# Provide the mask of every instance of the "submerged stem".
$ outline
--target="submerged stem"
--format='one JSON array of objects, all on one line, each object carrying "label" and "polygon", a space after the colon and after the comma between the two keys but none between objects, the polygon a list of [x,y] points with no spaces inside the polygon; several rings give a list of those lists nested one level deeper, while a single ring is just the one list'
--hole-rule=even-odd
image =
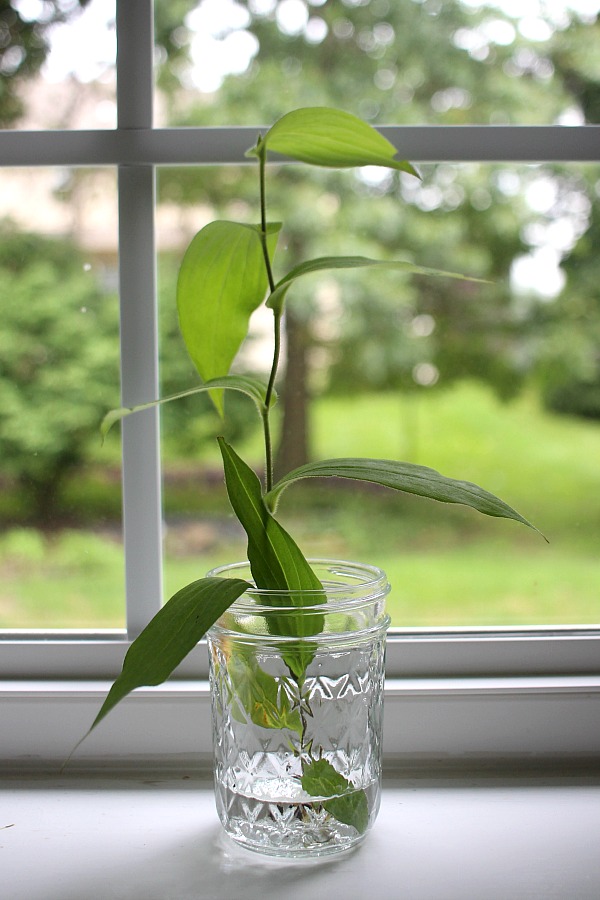
[{"label": "submerged stem", "polygon": [[312,718],[312,712],[310,708],[305,690],[306,683],[305,678],[305,673],[299,677],[291,673],[298,690],[298,709],[302,726],[302,731],[300,735],[300,745],[297,755],[300,761],[301,772],[304,772],[304,766],[306,761],[310,762],[312,758],[312,739],[307,740],[308,725],[307,716],[307,712]]}]

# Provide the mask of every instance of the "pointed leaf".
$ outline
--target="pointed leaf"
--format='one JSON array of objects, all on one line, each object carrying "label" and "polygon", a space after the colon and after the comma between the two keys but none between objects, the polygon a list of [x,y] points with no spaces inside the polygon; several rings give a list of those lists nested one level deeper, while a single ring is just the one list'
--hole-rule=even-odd
[{"label": "pointed leaf", "polygon": [[[228,375],[221,378],[213,379],[201,385],[173,395],[143,404],[132,407],[117,408],[109,411],[103,418],[100,429],[103,440],[115,423],[136,412],[154,407],[189,396],[218,388],[238,391],[247,395],[252,399],[261,413],[265,406],[267,386],[257,378],[243,375]],[[272,398],[272,406],[276,401],[276,396],[273,391]]]},{"label": "pointed leaf", "polygon": [[338,477],[375,483],[397,490],[444,502],[466,505],[486,515],[513,519],[537,531],[539,530],[501,499],[472,483],[446,477],[431,468],[409,463],[386,460],[351,458],[341,458],[307,464],[292,471],[282,478],[264,498],[270,509],[275,509],[280,494],[288,486],[298,480],[311,477]]},{"label": "pointed leaf", "polygon": [[[325,601],[322,586],[298,546],[272,515],[264,504],[259,478],[223,439],[218,438],[222,455],[227,491],[232,507],[248,537],[248,558],[257,588],[272,591],[292,592],[287,595],[279,595],[274,599],[279,607],[288,602],[293,607],[318,604]],[[324,622],[321,614],[308,614],[299,616],[290,615],[273,617],[272,626],[276,635],[302,637],[322,632]],[[296,676],[301,676],[313,654],[312,648],[307,654],[299,644],[290,653],[286,661]],[[268,595],[263,595],[264,602],[268,602]]]},{"label": "pointed leaf", "polygon": [[257,587],[277,591],[322,591],[322,585],[293,540],[275,519],[264,504],[260,482],[253,470],[241,459],[223,438],[218,439],[223,460],[227,490],[231,504],[248,537],[249,547],[248,557]]},{"label": "pointed leaf", "polygon": [[407,261],[389,260],[376,260],[359,256],[337,257],[332,256],[316,258],[302,263],[295,267],[275,285],[275,290],[269,295],[267,306],[277,311],[281,311],[287,292],[297,278],[319,271],[337,269],[349,269],[369,267],[391,268],[414,274],[439,277],[446,277],[481,283],[490,283],[482,279],[475,278],[458,273],[421,266]]},{"label": "pointed leaf", "polygon": [[317,271],[335,269],[345,269],[369,267],[394,268],[409,273],[440,277],[447,277],[474,282],[485,283],[489,282],[463,274],[421,266],[408,261],[398,260],[379,260],[358,256],[339,257],[335,256],[328,256],[306,261],[293,268],[288,274],[277,283],[276,288],[281,287],[302,275],[309,274]]},{"label": "pointed leaf", "polygon": [[323,801],[323,807],[340,822],[354,827],[361,834],[367,830],[369,819],[368,801],[364,791],[355,789],[351,783],[334,768],[327,759],[318,759],[305,766],[301,782],[303,789],[312,796],[323,798],[332,797],[332,799]]},{"label": "pointed leaf", "polygon": [[165,604],[131,645],[125,657],[122,672],[114,683],[90,729],[94,728],[114,706],[130,692],[140,686],[158,685],[165,681],[179,664],[227,608],[252,585],[243,580],[212,577],[198,580],[181,589]]},{"label": "pointed leaf", "polygon": [[[257,227],[226,221],[215,221],[204,227],[192,240],[184,256],[179,273],[177,287],[177,301],[180,329],[189,354],[201,377],[205,381],[226,375],[247,333],[250,316],[264,299],[268,283],[260,235]],[[276,240],[280,225],[268,225],[268,244],[271,251]],[[216,390],[210,393],[217,409],[222,413],[222,391]]]},{"label": "pointed leaf", "polygon": [[309,164],[327,167],[341,168],[371,165],[385,166],[407,172],[418,177],[418,173],[409,162],[396,159],[397,149],[373,127],[348,112],[326,107],[313,107],[294,110],[280,118],[263,137],[262,142],[267,149]]}]

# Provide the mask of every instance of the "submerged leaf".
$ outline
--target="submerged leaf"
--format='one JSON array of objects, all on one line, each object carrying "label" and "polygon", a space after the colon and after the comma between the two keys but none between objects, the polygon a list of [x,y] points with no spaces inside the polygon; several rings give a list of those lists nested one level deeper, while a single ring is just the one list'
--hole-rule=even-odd
[{"label": "submerged leaf", "polygon": [[[232,362],[247,334],[250,316],[265,298],[268,282],[260,234],[258,227],[227,221],[215,221],[204,227],[192,240],[184,256],[179,272],[177,287],[177,301],[180,329],[189,354],[203,380],[207,381],[228,374]],[[280,224],[270,224],[267,229],[267,240],[270,250],[275,244]],[[222,415],[222,390],[213,390],[210,397]]]},{"label": "submerged leaf", "polygon": [[489,516],[513,519],[537,531],[535,527],[515,510],[499,498],[475,484],[447,477],[430,468],[414,464],[387,460],[352,458],[339,458],[306,464],[292,471],[282,478],[264,498],[270,509],[275,509],[281,492],[291,484],[304,478],[317,477],[337,477],[363,481],[378,484],[400,491],[447,503],[463,504]]},{"label": "submerged leaf", "polygon": [[374,165],[397,169],[419,177],[413,166],[408,161],[396,159],[397,149],[373,127],[348,112],[326,107],[312,107],[294,110],[280,118],[262,138],[262,144],[269,150],[277,152],[296,160],[319,166],[341,168]]},{"label": "submerged leaf", "polygon": [[312,796],[323,798],[331,797],[332,799],[323,801],[323,807],[340,822],[354,827],[361,834],[365,832],[368,826],[369,818],[368,802],[364,790],[358,790],[325,759],[318,759],[305,766],[301,781],[303,789]]},{"label": "submerged leaf", "polygon": [[256,726],[272,729],[289,729],[301,736],[303,728],[301,716],[298,708],[293,706],[280,678],[275,677],[267,673],[258,665],[252,649],[245,656],[239,646],[234,646],[227,660],[227,670],[232,690],[230,701],[233,718],[243,723],[249,718]]}]

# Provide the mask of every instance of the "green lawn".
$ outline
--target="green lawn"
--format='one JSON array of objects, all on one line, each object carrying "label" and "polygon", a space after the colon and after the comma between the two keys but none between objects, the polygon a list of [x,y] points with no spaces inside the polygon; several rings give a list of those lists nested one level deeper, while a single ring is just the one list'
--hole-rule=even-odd
[{"label": "green lawn", "polygon": [[[393,624],[400,626],[586,624],[600,621],[600,424],[556,417],[540,411],[531,395],[509,405],[501,405],[484,389],[468,383],[448,391],[422,395],[409,401],[391,395],[322,400],[314,406],[315,456],[357,455],[403,458],[432,466],[449,475],[475,481],[501,496],[537,525],[550,541],[513,522],[487,519],[471,511],[374,489],[361,490],[350,482],[319,483],[291,488],[282,499],[279,516],[307,554],[357,559],[383,566],[393,586],[390,602]],[[48,539],[31,530],[14,530],[0,535],[0,627],[122,627],[122,551],[113,534],[63,532]],[[216,564],[243,557],[244,541],[229,513],[221,486],[184,481],[166,495],[166,507],[174,514],[167,527],[165,581],[168,594]],[[258,434],[241,451],[260,464],[260,443]],[[191,508],[205,511],[201,518],[180,515]],[[89,499],[94,494],[81,483],[81,494]]]}]

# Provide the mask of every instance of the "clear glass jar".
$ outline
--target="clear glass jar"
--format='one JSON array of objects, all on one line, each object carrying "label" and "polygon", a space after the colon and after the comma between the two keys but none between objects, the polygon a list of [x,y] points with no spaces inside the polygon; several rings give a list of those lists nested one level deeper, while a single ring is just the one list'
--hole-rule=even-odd
[{"label": "clear glass jar", "polygon": [[[389,588],[385,574],[375,567],[337,560],[309,560],[323,587],[323,591],[289,592],[249,590],[234,603],[208,632],[212,704],[216,802],[221,822],[231,839],[255,851],[278,856],[319,856],[345,850],[361,841],[376,819],[380,800],[385,634],[390,621],[384,609]],[[242,578],[252,582],[248,562],[212,569],[211,576]]]}]

